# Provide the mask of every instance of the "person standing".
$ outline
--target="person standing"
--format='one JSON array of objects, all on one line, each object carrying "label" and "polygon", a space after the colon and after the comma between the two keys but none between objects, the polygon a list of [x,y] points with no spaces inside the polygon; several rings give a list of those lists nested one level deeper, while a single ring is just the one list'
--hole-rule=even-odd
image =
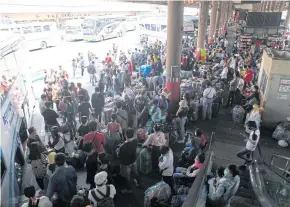
[{"label": "person standing", "polygon": [[42,114],[44,118],[45,122],[46,123],[48,128],[51,128],[53,126],[60,126],[57,120],[58,117],[59,119],[59,115],[52,109],[51,110],[52,104],[51,102],[46,102],[45,104],[46,108],[43,112]]},{"label": "person standing", "polygon": [[96,188],[95,187],[94,177],[98,169],[98,164],[97,166],[98,160],[98,153],[94,148],[92,144],[92,142],[85,142],[83,146],[83,150],[86,154],[85,168],[86,168],[87,175],[86,179],[86,183],[90,185],[90,189]]},{"label": "person standing", "polygon": [[176,141],[179,143],[184,143],[185,135],[185,125],[189,109],[187,104],[186,101],[187,100],[181,100],[179,103],[179,108],[176,114],[176,115],[178,118],[179,127],[180,133],[179,139]]},{"label": "person standing", "polygon": [[166,138],[164,133],[161,130],[161,125],[159,124],[155,124],[153,128],[154,132],[155,133],[150,134],[146,141],[143,143],[143,147],[152,146],[151,159],[152,157],[152,169],[155,170],[159,169],[158,165],[159,161],[160,153],[160,147],[166,145],[164,146],[168,146],[169,142]]},{"label": "person standing", "polygon": [[96,118],[97,120],[98,118],[100,123],[102,119],[102,113],[105,103],[105,101],[104,94],[99,91],[101,90],[97,87],[95,87],[95,92],[92,96],[91,101],[92,107],[93,107]]},{"label": "person standing", "polygon": [[[45,112],[46,106],[45,108],[45,103],[48,101],[47,96],[46,94],[42,94],[41,97],[41,98],[39,102],[39,109],[41,114],[43,114],[44,110]],[[48,131],[47,123],[45,121],[45,130]]]},{"label": "person standing", "polygon": [[66,158],[65,154],[61,153],[57,153],[55,156],[55,162],[57,166],[57,168],[50,178],[49,181],[48,187],[46,192],[46,196],[50,199],[52,198],[54,193],[57,193],[58,197],[57,202],[57,207],[68,207],[70,202],[72,198],[77,192],[76,188],[77,184],[77,175],[75,170],[72,166],[66,165]]},{"label": "person standing", "polygon": [[230,82],[229,91],[229,92],[226,108],[230,107],[228,106],[233,106],[233,105],[235,102],[235,95],[238,85],[239,81],[237,76],[235,75],[234,74],[234,79]]},{"label": "person standing", "polygon": [[116,111],[117,118],[116,121],[121,125],[122,129],[122,130],[127,129],[128,125],[128,115],[127,111],[122,109],[122,104],[121,102],[117,102],[116,105],[117,110]]},{"label": "person standing", "polygon": [[160,151],[161,155],[159,158],[159,164],[158,164],[160,171],[162,175],[162,180],[165,182],[173,189],[172,175],[173,175],[174,168],[173,163],[174,159],[172,150],[167,146],[164,145],[160,147]]},{"label": "person standing", "polygon": [[136,184],[138,188],[140,183],[140,178],[139,174],[137,170],[137,166],[136,161],[137,157],[136,153],[137,145],[137,140],[133,138],[134,136],[134,131],[132,128],[128,128],[126,131],[125,135],[126,141],[121,145],[119,149],[118,156],[120,163],[120,172],[121,176],[125,178],[126,181],[121,192],[124,193],[130,193],[132,192],[130,184],[130,176],[131,172],[133,173],[134,177],[134,181]]},{"label": "person standing", "polygon": [[203,107],[202,116],[202,120],[205,120],[207,117],[210,121],[211,120],[212,114],[212,109],[213,97],[216,96],[216,91],[214,87],[213,89],[211,82],[208,82],[207,87],[204,91],[203,93],[202,102]]},{"label": "person standing", "polygon": [[246,147],[241,150],[241,151],[237,153],[237,156],[242,159],[245,160],[245,165],[247,164],[251,164],[252,160],[250,158],[251,155],[255,150],[259,142],[260,136],[260,131],[257,126],[255,121],[249,121],[247,124],[250,131],[250,134],[248,138],[244,140],[248,143],[246,143]]},{"label": "person standing", "polygon": [[28,130],[29,135],[28,138],[27,142],[27,146],[30,150],[31,146],[32,143],[37,143],[39,145],[39,149],[40,153],[47,151],[45,146],[38,135],[35,128],[34,127],[30,127]]},{"label": "person standing", "polygon": [[81,120],[82,115],[83,116],[90,117],[91,111],[91,104],[87,101],[85,100],[83,96],[80,96],[79,99],[80,103],[78,107],[79,120]]},{"label": "person standing", "polygon": [[[110,184],[106,184],[108,183],[108,176],[107,172],[103,171],[102,171],[95,175],[94,179],[96,186],[97,187],[89,191],[88,195],[88,199],[92,202],[94,203],[94,207],[100,207],[98,206],[105,207],[110,207],[114,206],[114,202],[113,199],[116,194],[116,190],[114,185]],[[106,202],[104,202],[105,200],[106,198]]]},{"label": "person standing", "polygon": [[89,123],[90,133],[86,134],[83,138],[83,143],[88,142],[86,141],[90,141],[92,142],[94,147],[99,154],[102,153],[104,153],[104,146],[106,143],[106,139],[103,133],[99,132],[98,133],[97,127],[97,123],[96,121],[92,121]]},{"label": "person standing", "polygon": [[46,167],[47,165],[46,156],[39,151],[39,147],[38,143],[34,142],[30,144],[30,152],[28,156],[28,163],[31,164],[32,169],[33,173],[35,176],[38,186],[43,190],[44,190],[44,179],[46,175]]}]

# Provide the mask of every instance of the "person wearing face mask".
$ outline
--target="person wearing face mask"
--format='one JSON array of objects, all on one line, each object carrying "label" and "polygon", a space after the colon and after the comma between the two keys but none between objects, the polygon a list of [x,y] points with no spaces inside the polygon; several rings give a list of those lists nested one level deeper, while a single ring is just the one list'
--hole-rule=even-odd
[{"label": "person wearing face mask", "polygon": [[213,183],[210,190],[212,192],[210,196],[208,198],[209,202],[213,205],[209,205],[209,206],[214,207],[230,207],[231,200],[237,191],[239,187],[240,183],[240,179],[238,171],[238,167],[232,164],[227,166],[227,167],[224,171],[224,177]]}]

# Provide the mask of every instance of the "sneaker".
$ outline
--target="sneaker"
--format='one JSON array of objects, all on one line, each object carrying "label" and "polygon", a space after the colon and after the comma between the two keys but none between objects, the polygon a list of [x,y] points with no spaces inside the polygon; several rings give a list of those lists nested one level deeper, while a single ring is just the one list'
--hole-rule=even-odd
[{"label": "sneaker", "polygon": [[132,192],[132,190],[126,189],[122,189],[121,192],[123,194],[131,194]]}]

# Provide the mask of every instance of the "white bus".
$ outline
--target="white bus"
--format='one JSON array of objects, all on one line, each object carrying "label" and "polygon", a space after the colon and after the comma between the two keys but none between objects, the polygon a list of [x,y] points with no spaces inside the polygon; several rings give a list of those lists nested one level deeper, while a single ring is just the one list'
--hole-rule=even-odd
[{"label": "white bus", "polygon": [[103,16],[99,17],[89,17],[85,18],[83,25],[83,34],[84,40],[89,41],[102,41],[106,39],[123,36],[126,32],[126,28],[124,23],[125,21],[125,17],[115,16]]},{"label": "white bus", "polygon": [[[140,40],[144,39],[144,37],[150,41],[151,38],[156,39],[152,41],[154,41],[157,39],[162,40],[160,41],[165,41],[167,37],[167,19],[164,17],[159,17],[155,18],[147,18],[140,21],[139,22],[138,28],[140,37]],[[194,30],[194,25],[193,21],[190,21],[186,19],[184,19],[183,26],[183,32],[186,33],[193,32]]]},{"label": "white bus", "polygon": [[126,31],[133,31],[137,29],[137,17],[135,16],[131,16],[133,17],[126,17],[125,25],[126,29]]},{"label": "white bus", "polygon": [[48,47],[56,46],[60,41],[60,35],[57,30],[56,25],[55,23],[51,22],[34,22],[36,23],[20,24],[14,24],[10,26],[9,27],[9,31],[13,33],[21,36],[23,40],[22,43],[23,47],[29,50],[40,49],[44,49]]},{"label": "white bus", "polygon": [[65,27],[64,25],[65,31],[65,35],[64,39],[67,41],[82,40],[83,38],[83,30],[82,25],[84,20],[82,19],[75,19],[73,20],[67,20],[65,23]]}]

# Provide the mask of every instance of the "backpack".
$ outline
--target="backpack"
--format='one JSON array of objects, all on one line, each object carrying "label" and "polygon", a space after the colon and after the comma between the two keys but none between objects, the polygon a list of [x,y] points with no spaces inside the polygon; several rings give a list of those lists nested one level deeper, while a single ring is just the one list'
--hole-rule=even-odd
[{"label": "backpack", "polygon": [[89,65],[87,68],[87,72],[90,74],[94,74],[95,73],[95,69],[93,65]]},{"label": "backpack", "polygon": [[90,99],[89,95],[87,91],[87,90],[82,88],[82,89],[79,90],[79,96],[84,96],[84,100],[88,102]]},{"label": "backpack", "polygon": [[106,195],[101,192],[101,191],[97,189],[97,192],[102,196],[104,197],[102,199],[98,198],[94,190],[91,191],[91,194],[95,201],[96,199],[97,203],[97,206],[100,207],[114,207],[115,205],[113,200],[110,196],[110,187],[108,184],[106,187],[106,191],[107,191]]}]

